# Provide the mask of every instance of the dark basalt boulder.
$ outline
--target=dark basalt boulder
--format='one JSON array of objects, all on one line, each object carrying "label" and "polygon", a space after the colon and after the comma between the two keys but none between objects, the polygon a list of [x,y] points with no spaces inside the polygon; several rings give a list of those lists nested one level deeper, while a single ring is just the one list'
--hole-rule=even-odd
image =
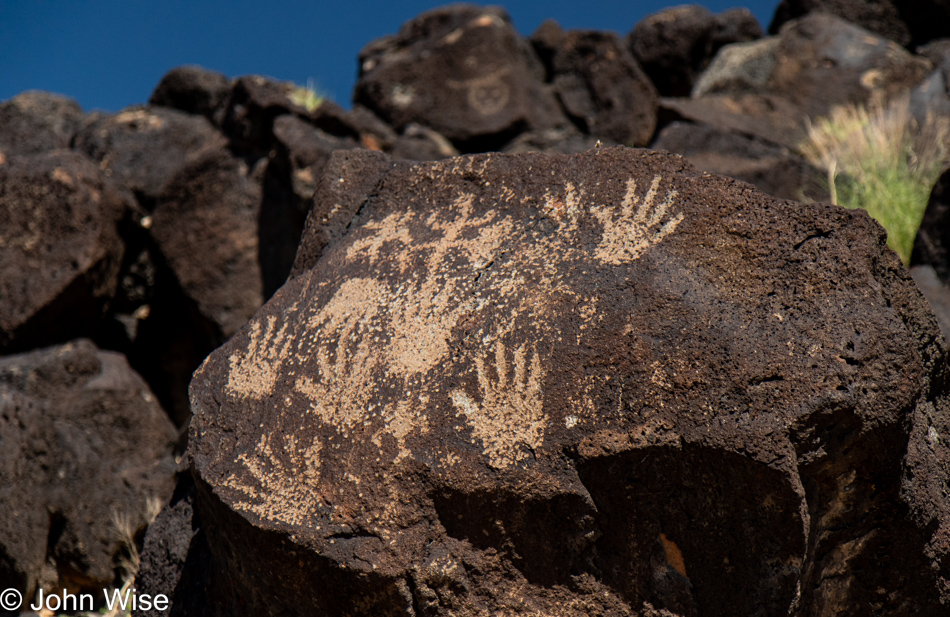
[{"label": "dark basalt boulder", "polygon": [[231,85],[230,80],[223,74],[196,66],[179,66],[165,74],[153,92],[149,100],[149,105],[174,108],[191,114],[202,115],[219,127],[223,118],[224,109],[230,93]]},{"label": "dark basalt boulder", "polygon": [[55,149],[68,148],[73,135],[78,131],[83,121],[84,115],[80,106],[72,99],[56,94],[38,91],[26,91],[0,104],[0,156],[5,157],[43,153]]},{"label": "dark basalt boulder", "polygon": [[120,354],[99,350],[87,339],[0,360],[0,496],[0,588],[15,588],[31,599],[37,589],[95,592],[116,582],[119,559],[129,548],[123,545],[119,527],[131,536],[143,531],[149,519],[148,511],[164,503],[172,492],[175,464],[171,452],[177,433],[143,380],[133,372]]},{"label": "dark basalt boulder", "polygon": [[925,58],[914,56],[893,42],[832,15],[821,13],[812,13],[784,25],[775,39],[724,46],[691,93],[694,98],[709,94],[740,94],[751,92],[780,96],[813,118],[826,115],[833,107],[850,103],[865,103],[875,96],[892,97],[909,92],[926,78],[933,70],[932,64]]},{"label": "dark basalt boulder", "polygon": [[620,148],[603,148],[579,155],[484,155],[413,164],[359,151],[334,154],[320,182],[311,216],[290,281],[196,373],[191,390],[193,412],[188,455],[196,483],[196,504],[212,559],[208,596],[211,614],[549,615],[944,615],[950,598],[950,507],[945,498],[950,462],[946,359],[933,315],[873,221],[864,212],[777,200],[743,183],[698,172],[679,156]]},{"label": "dark basalt boulder", "polygon": [[273,132],[277,145],[267,164],[262,186],[263,198],[258,225],[260,264],[264,297],[269,298],[285,281],[293,263],[302,230],[313,201],[314,192],[325,165],[334,151],[358,147],[355,139],[336,137],[293,115],[283,115],[274,120]]},{"label": "dark basalt boulder", "polygon": [[627,36],[627,44],[630,52],[653,82],[661,96],[689,96],[696,78],[707,66],[720,48],[731,43],[750,41],[763,37],[763,32],[755,17],[746,9],[731,9],[715,16],[702,5],[684,5],[663,10],[641,20]]},{"label": "dark basalt boulder", "polygon": [[657,94],[655,88],[634,59],[614,34],[595,31],[572,31],[565,34],[553,55],[552,64],[554,89],[567,114],[583,133],[629,146],[646,146],[652,138],[656,127]]},{"label": "dark basalt boulder", "polygon": [[820,12],[835,15],[854,23],[865,29],[892,40],[901,45],[912,48],[938,38],[950,36],[950,1],[942,0],[783,0],[778,6],[769,29],[770,33],[777,33],[786,22],[807,14]]},{"label": "dark basalt boulder", "polygon": [[97,162],[104,173],[114,181],[134,193],[140,204],[148,210],[153,209],[155,201],[171,179],[196,157],[201,157],[206,150],[224,147],[226,141],[206,118],[165,107],[133,107],[114,115],[100,117],[87,124],[76,136],[74,147]]},{"label": "dark basalt boulder", "polygon": [[825,173],[810,164],[793,151],[762,139],[709,125],[674,122],[663,129],[650,147],[657,150],[664,150],[684,156],[694,165],[701,170],[742,180],[754,185],[760,190],[780,198],[804,201],[828,201],[828,193],[825,183]]},{"label": "dark basalt boulder", "polygon": [[95,334],[116,290],[123,249],[117,226],[130,207],[129,201],[103,175],[91,160],[75,152],[56,150],[44,154],[9,158],[0,164],[0,319],[0,353],[19,351]]},{"label": "dark basalt boulder", "polygon": [[549,128],[566,122],[554,97],[544,82],[544,69],[529,45],[513,28],[507,14],[500,8],[457,4],[427,12],[404,25],[397,35],[381,38],[367,45],[360,53],[360,71],[353,97],[354,102],[370,109],[401,133],[411,122],[424,125],[443,135],[462,151],[480,151],[497,148],[525,130]]},{"label": "dark basalt boulder", "polygon": [[263,302],[262,281],[258,250],[258,221],[260,217],[261,199],[260,177],[242,160],[231,156],[227,149],[209,150],[194,160],[169,182],[165,191],[158,197],[150,231],[162,255],[175,275],[182,289],[195,303],[202,316],[214,325],[222,341],[238,330]]}]

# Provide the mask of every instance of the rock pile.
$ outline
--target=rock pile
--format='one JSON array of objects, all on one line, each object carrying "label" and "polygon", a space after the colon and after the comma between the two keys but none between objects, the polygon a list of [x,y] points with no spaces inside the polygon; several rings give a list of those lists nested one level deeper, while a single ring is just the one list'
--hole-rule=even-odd
[{"label": "rock pile", "polygon": [[[30,91],[0,105],[0,491],[0,587],[84,590],[122,583],[121,559],[131,551],[114,534],[115,517],[140,542],[151,502],[168,503],[145,537],[138,588],[172,597],[171,614],[591,614],[704,615],[944,614],[950,599],[946,356],[937,323],[950,333],[950,264],[945,246],[947,174],[936,187],[914,253],[912,270],[938,321],[884,243],[881,230],[863,214],[802,202],[826,200],[825,174],[797,153],[808,122],[843,104],[906,95],[917,118],[950,115],[950,34],[944,1],[782,3],[766,36],[748,11],[678,7],[647,17],[625,37],[546,24],[525,39],[503,9],[455,5],[427,12],[361,51],[353,109],[304,100],[295,86],[256,76],[229,78],[194,66],[174,69],[159,82],[148,105],[89,115],[64,97]],[[674,152],[686,157],[616,148],[617,144]]]}]

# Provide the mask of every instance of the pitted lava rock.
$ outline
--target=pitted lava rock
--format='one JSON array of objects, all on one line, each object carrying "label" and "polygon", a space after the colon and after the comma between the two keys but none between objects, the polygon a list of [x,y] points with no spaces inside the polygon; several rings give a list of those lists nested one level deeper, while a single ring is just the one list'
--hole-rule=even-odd
[{"label": "pitted lava rock", "polygon": [[776,200],[746,184],[698,172],[678,155],[602,147],[580,155],[482,155],[415,164],[357,150],[333,156],[316,191],[324,213],[308,222],[291,280],[197,372],[191,388],[193,412],[189,455],[197,489],[196,503],[213,563],[208,597],[212,614],[546,615],[816,615],[821,614],[944,615],[950,598],[950,509],[945,498],[950,459],[946,361],[935,319],[875,224],[863,212]]},{"label": "pitted lava rock", "polygon": [[403,25],[398,34],[373,41],[360,53],[360,72],[353,99],[355,103],[366,106],[399,131],[414,122],[427,126],[449,139],[462,151],[477,151],[499,147],[525,130],[550,128],[567,122],[548,86],[544,84],[544,68],[529,44],[520,37],[502,8],[457,4],[429,11]]},{"label": "pitted lava rock", "polygon": [[129,366],[122,355],[97,349],[90,341],[81,339],[64,345],[0,358],[0,556],[0,588],[16,588],[27,598],[34,598],[38,587],[48,592],[63,589],[93,591],[115,584],[120,556],[127,550],[116,527],[123,523],[133,534],[144,530],[150,503],[162,504],[172,492],[175,463],[171,455],[177,432],[143,380]]},{"label": "pitted lava rock", "polygon": [[54,150],[46,153],[28,156],[12,156],[0,165],[0,327],[0,352],[15,352],[66,341],[78,336],[92,336],[97,330],[117,286],[117,280],[124,250],[117,227],[131,203],[100,171],[94,163],[80,154],[64,150]]}]

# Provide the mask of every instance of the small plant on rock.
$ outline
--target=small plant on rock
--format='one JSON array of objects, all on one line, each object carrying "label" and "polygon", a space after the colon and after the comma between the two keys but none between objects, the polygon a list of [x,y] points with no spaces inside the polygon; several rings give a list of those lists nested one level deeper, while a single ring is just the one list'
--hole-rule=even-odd
[{"label": "small plant on rock", "polygon": [[877,101],[866,106],[850,105],[836,108],[828,116],[808,125],[807,137],[800,146],[802,154],[811,162],[827,171],[831,202],[847,208],[863,208],[887,230],[889,244],[906,266],[932,189],[943,169],[949,161],[950,123],[944,118],[929,117],[922,127],[916,122],[910,110],[909,98],[905,96],[889,102]]},{"label": "small plant on rock", "polygon": [[307,87],[297,87],[291,92],[290,97],[291,101],[295,104],[305,108],[308,112],[313,113],[324,101],[326,97],[319,93],[312,79],[308,79]]}]

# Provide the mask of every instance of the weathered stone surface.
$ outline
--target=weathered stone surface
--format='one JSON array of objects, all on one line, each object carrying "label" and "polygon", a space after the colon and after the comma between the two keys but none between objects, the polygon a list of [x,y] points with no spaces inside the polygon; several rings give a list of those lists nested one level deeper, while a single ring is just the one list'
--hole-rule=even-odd
[{"label": "weathered stone surface", "polygon": [[762,30],[754,16],[746,9],[732,9],[716,16],[701,5],[683,5],[666,9],[651,15],[640,21],[628,35],[627,42],[630,51],[653,82],[662,96],[689,96],[698,73],[702,72],[722,46],[732,43],[755,40],[763,36]]},{"label": "weathered stone surface", "polygon": [[553,95],[543,82],[544,70],[528,43],[521,38],[511,25],[508,15],[500,8],[458,4],[427,12],[402,26],[398,34],[371,42],[360,53],[360,72],[353,101],[369,108],[400,132],[412,122],[430,127],[450,140],[462,151],[475,151],[499,147],[524,130],[554,126],[565,121]]},{"label": "weathered stone surface", "polygon": [[950,1],[942,0],[783,0],[777,8],[769,29],[772,34],[777,33],[786,22],[810,13],[820,12],[835,15],[854,23],[872,32],[890,39],[904,46],[915,47],[937,38],[950,36]]},{"label": "weathered stone surface", "polygon": [[734,95],[710,95],[695,99],[677,98],[660,98],[658,115],[661,127],[677,120],[683,120],[711,125],[720,128],[758,137],[791,149],[795,149],[804,137],[807,117],[801,109],[777,95],[747,93]]},{"label": "weathered stone surface", "polygon": [[750,92],[780,96],[813,118],[825,115],[835,106],[866,102],[875,96],[893,97],[910,91],[926,78],[934,68],[925,58],[914,56],[896,44],[835,16],[822,13],[814,13],[785,24],[776,38],[724,47],[694,88],[693,97],[709,94],[743,94]]},{"label": "weathered stone surface", "polygon": [[776,56],[781,40],[777,36],[745,43],[736,43],[723,47],[709,66],[696,81],[690,94],[694,99],[709,94],[725,93],[762,92],[768,90],[768,83],[775,66]]},{"label": "weathered stone surface", "polygon": [[911,265],[929,265],[934,268],[938,277],[944,282],[950,284],[950,168],[941,175],[933,189],[916,237],[911,258]]},{"label": "weathered stone surface", "polygon": [[206,150],[223,147],[225,141],[206,118],[165,107],[146,108],[133,107],[112,116],[103,116],[84,127],[75,137],[75,148],[93,158],[106,175],[134,193],[144,207],[152,209],[154,201],[165,188],[169,181],[196,157],[201,157]]},{"label": "weathered stone surface", "polygon": [[145,529],[149,500],[164,503],[173,488],[174,461],[171,455],[177,433],[141,378],[131,370],[122,355],[98,350],[90,341],[80,340],[64,345],[0,359],[0,499],[0,588],[14,587],[30,599],[39,585],[45,589],[96,590],[114,583],[119,556],[124,549],[116,525],[124,519],[132,531]]},{"label": "weathered stone surface", "polygon": [[656,126],[657,95],[655,88],[634,59],[614,34],[595,31],[571,31],[564,36],[553,57],[552,64],[554,75],[552,83],[562,105],[570,118],[586,134],[633,146],[644,146],[652,139]]},{"label": "weathered stone surface", "polygon": [[116,226],[129,205],[89,159],[77,153],[59,150],[43,154],[10,158],[0,165],[0,319],[0,352],[19,351],[94,333],[115,290],[123,249]]},{"label": "weathered stone surface", "polygon": [[524,133],[505,146],[503,152],[511,154],[516,154],[530,152],[552,152],[566,154],[572,154],[584,152],[599,145],[604,146],[618,145],[610,140],[605,140],[582,134],[574,127],[558,128]]},{"label": "weathered stone surface", "polygon": [[149,103],[155,106],[171,107],[185,112],[204,116],[216,125],[220,125],[223,118],[224,108],[229,96],[231,87],[230,80],[223,74],[196,66],[181,66],[173,69],[164,76],[151,95]]},{"label": "weathered stone surface", "polygon": [[259,219],[260,263],[264,297],[269,297],[285,281],[293,263],[301,233],[312,203],[317,181],[323,172],[323,168],[335,150],[356,148],[358,144],[354,139],[335,137],[293,115],[281,115],[274,120],[273,130],[277,146],[268,162],[263,184],[263,200]]},{"label": "weathered stone surface", "polygon": [[753,184],[759,189],[776,197],[804,201],[828,201],[828,193],[823,183],[825,174],[788,149],[754,137],[707,125],[673,122],[660,132],[651,147],[658,150],[665,150],[685,156],[691,163],[701,170],[738,179]]},{"label": "weathered stone surface", "polygon": [[[195,374],[189,458],[197,480],[197,505],[213,559],[212,614],[549,615],[679,614],[688,615],[944,614],[950,597],[950,505],[940,496],[949,476],[946,364],[932,313],[885,242],[883,231],[863,212],[776,200],[743,183],[699,173],[679,156],[604,147],[581,155],[482,155],[414,165],[359,151],[334,154],[315,199],[330,214],[309,220],[292,280]],[[328,244],[329,222],[342,210],[350,231]]]},{"label": "weathered stone surface", "polygon": [[449,140],[437,132],[423,125],[410,123],[395,142],[390,154],[395,157],[413,160],[437,160],[459,155],[458,151]]},{"label": "weathered stone surface", "polygon": [[925,59],[910,54],[893,42],[877,36],[842,19],[827,14],[815,13],[786,24],[779,34],[781,42],[776,53],[775,65],[769,81],[769,90],[783,95],[813,117],[824,115],[834,106],[849,103],[868,101],[873,95],[894,96],[909,91],[921,82],[932,70],[932,65]]},{"label": "weathered stone surface", "polygon": [[79,130],[84,117],[82,110],[74,100],[60,95],[38,91],[28,91],[0,104],[0,156],[26,155],[42,153],[54,149],[67,148],[73,135]]},{"label": "weathered stone surface", "polygon": [[258,250],[258,223],[261,205],[261,182],[242,160],[234,158],[224,148],[208,151],[193,160],[169,181],[165,191],[158,197],[151,225],[151,234],[186,295],[193,299],[201,315],[217,328],[221,341],[237,331],[263,302],[262,281]]},{"label": "weathered stone surface", "polygon": [[189,473],[184,473],[180,477],[174,494],[168,505],[149,526],[144,541],[141,557],[141,565],[136,575],[135,587],[138,594],[147,594],[153,597],[161,593],[170,599],[170,605],[167,610],[132,611],[133,617],[198,617],[209,614],[206,604],[208,595],[207,582],[211,565],[204,529],[194,507],[195,489]]}]

